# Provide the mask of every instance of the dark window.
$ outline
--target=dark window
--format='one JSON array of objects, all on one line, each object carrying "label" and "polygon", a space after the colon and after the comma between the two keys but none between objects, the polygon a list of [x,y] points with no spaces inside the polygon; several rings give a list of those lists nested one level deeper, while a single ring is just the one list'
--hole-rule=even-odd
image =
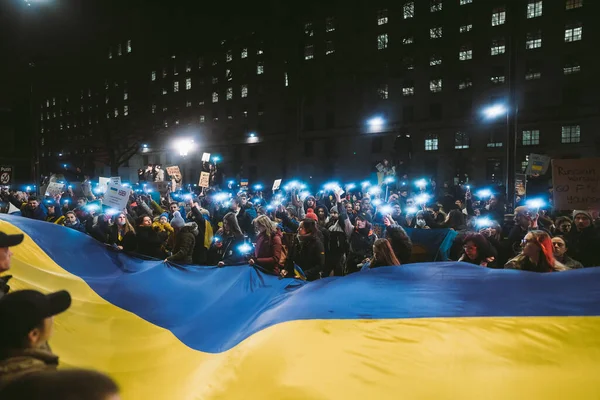
[{"label": "dark window", "polygon": [[502,159],[492,158],[486,161],[486,180],[489,182],[504,182],[503,176],[503,172]]},{"label": "dark window", "polygon": [[372,153],[381,153],[383,148],[383,137],[374,137],[373,136],[371,146],[372,144]]},{"label": "dark window", "polygon": [[413,122],[414,120],[414,107],[411,105],[407,105],[409,106],[403,106],[403,122],[408,123]]},{"label": "dark window", "polygon": [[433,120],[441,120],[442,118],[442,104],[440,103],[433,103],[435,104],[430,104],[429,108],[430,114],[430,118]]},{"label": "dark window", "polygon": [[330,129],[335,127],[335,116],[334,112],[328,112],[326,115],[326,128]]},{"label": "dark window", "polygon": [[335,139],[331,138],[327,138],[325,145],[326,150],[327,148],[327,153],[330,159],[331,158],[337,158],[338,154],[338,150]]},{"label": "dark window", "polygon": [[248,175],[249,182],[255,182],[257,179],[258,175],[257,170],[257,166],[253,165],[248,168],[248,172],[249,176]]},{"label": "dark window", "polygon": [[143,165],[145,166],[149,164],[149,159],[148,155],[143,155]]},{"label": "dark window", "polygon": [[240,146],[236,146],[234,149],[234,159],[237,160],[241,160],[242,158],[242,147]]},{"label": "dark window", "polygon": [[472,111],[472,99],[470,98],[468,99],[463,99],[459,100],[458,105],[459,116],[464,117],[466,117],[470,115]]},{"label": "dark window", "polygon": [[314,143],[312,140],[308,140],[304,142],[304,156],[307,157],[312,157],[314,154]]},{"label": "dark window", "polygon": [[314,130],[314,119],[312,115],[305,115],[304,118],[304,130],[306,131],[310,131]]},{"label": "dark window", "polygon": [[258,156],[258,146],[250,146],[249,149],[249,157],[252,159],[256,159]]}]

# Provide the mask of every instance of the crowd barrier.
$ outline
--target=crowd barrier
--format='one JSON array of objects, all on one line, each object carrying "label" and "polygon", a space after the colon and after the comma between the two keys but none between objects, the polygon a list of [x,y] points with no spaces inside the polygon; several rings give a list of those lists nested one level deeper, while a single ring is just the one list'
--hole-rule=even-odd
[{"label": "crowd barrier", "polygon": [[328,278],[309,283],[267,275],[251,267],[176,267],[157,261],[145,261],[110,249],[85,235],[57,225],[9,216],[0,216],[0,230],[9,233],[26,233],[24,243],[14,248],[12,289],[34,288],[44,292],[66,289],[72,293],[73,307],[55,318],[55,333],[51,343],[63,366],[92,368],[111,374],[123,388],[123,399],[312,399],[483,398],[487,399],[558,398],[590,399],[600,397],[600,380],[596,379],[600,357],[600,267],[549,274],[538,274],[513,270],[494,270],[463,263],[439,262],[380,268],[343,277]]}]

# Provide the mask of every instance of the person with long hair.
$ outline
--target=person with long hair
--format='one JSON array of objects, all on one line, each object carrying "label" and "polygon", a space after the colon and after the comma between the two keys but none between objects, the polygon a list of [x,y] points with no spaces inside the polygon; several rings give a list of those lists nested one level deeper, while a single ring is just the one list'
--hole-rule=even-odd
[{"label": "person with long hair", "polygon": [[273,272],[280,266],[282,251],[282,235],[276,224],[263,214],[253,220],[253,226],[257,233],[256,243],[254,253],[249,262],[250,265],[256,265]]},{"label": "person with long hair", "polygon": [[209,251],[209,259],[213,265],[215,264],[220,267],[228,265],[234,265],[244,263],[244,255],[239,251],[239,247],[244,243],[244,236],[240,227],[235,213],[229,212],[223,217],[222,228],[218,230],[214,237],[213,242]]},{"label": "person with long hair", "polygon": [[376,239],[373,245],[373,257],[369,262],[364,264],[361,271],[366,271],[370,269],[381,267],[390,266],[397,266],[402,265],[395,255],[391,245],[388,239]]},{"label": "person with long hair", "polygon": [[535,230],[527,233],[522,241],[521,246],[522,250],[520,254],[506,263],[503,269],[515,269],[527,271],[544,273],[548,272],[563,271],[569,269],[561,263],[555,260],[553,253],[553,247],[552,242],[548,233],[544,231]]},{"label": "person with long hair", "polygon": [[412,251],[412,242],[408,235],[402,226],[393,223],[388,217],[384,217],[385,232],[384,236],[390,243],[394,253],[402,265],[410,262]]},{"label": "person with long hair", "polygon": [[496,250],[490,244],[484,235],[478,233],[474,233],[465,237],[463,241],[463,253],[458,260],[464,262],[491,268],[494,268],[497,255]]},{"label": "person with long hair", "polygon": [[114,216],[113,225],[109,228],[107,244],[115,246],[120,250],[129,251],[134,251],[136,246],[136,233],[134,228],[129,221],[125,213],[119,213]]},{"label": "person with long hair", "polygon": [[324,246],[318,234],[319,230],[316,222],[311,219],[303,219],[299,226],[297,238],[295,239],[290,256],[287,260],[285,272],[282,271],[282,275],[294,275],[294,265],[299,266],[303,271],[308,281],[312,281],[320,278],[325,264],[325,255]]}]

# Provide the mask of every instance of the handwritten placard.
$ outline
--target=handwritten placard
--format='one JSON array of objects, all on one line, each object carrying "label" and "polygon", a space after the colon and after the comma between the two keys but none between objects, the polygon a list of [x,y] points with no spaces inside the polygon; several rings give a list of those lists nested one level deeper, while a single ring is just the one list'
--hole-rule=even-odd
[{"label": "handwritten placard", "polygon": [[201,172],[199,180],[199,186],[204,188],[208,188],[209,187],[210,173],[206,172]]},{"label": "handwritten placard", "polygon": [[554,207],[558,210],[567,210],[582,209],[584,210],[600,208],[600,158],[589,158],[587,159],[578,159],[552,160],[552,166],[553,178],[552,176]]}]

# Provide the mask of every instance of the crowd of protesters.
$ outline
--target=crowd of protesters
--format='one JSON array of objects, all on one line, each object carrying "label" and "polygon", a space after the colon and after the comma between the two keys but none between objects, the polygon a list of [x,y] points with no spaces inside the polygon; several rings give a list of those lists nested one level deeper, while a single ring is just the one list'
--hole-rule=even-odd
[{"label": "crowd of protesters", "polygon": [[[198,265],[223,267],[249,265],[282,277],[293,277],[313,281],[321,278],[367,272],[375,268],[403,265],[414,261],[413,245],[409,233],[419,230],[444,229],[455,232],[447,259],[473,264],[485,268],[515,269],[541,273],[600,266],[600,221],[597,210],[554,211],[546,202],[525,203],[512,210],[505,206],[502,195],[487,189],[476,191],[468,185],[445,186],[438,189],[435,181],[421,179],[412,185],[406,176],[395,178],[393,170],[383,168],[387,173],[375,183],[347,184],[330,183],[311,193],[302,182],[290,181],[267,197],[260,184],[242,191],[197,188],[165,192],[155,198],[140,184],[135,187],[125,209],[114,210],[102,204],[102,195],[76,196],[71,188],[53,197],[37,198],[30,192],[4,189],[0,194],[4,212],[11,209],[23,217],[52,223],[91,237],[117,251],[177,265]],[[0,279],[0,318],[9,328],[0,330],[0,393],[8,399],[13,392],[33,399],[46,388],[72,387],[85,393],[94,385],[100,395],[81,398],[118,399],[118,388],[109,377],[90,371],[54,371],[59,361],[48,346],[53,316],[66,310],[72,302],[67,291],[47,295],[27,290],[8,293],[10,275]],[[7,235],[0,232],[0,273],[10,268],[11,247],[20,244],[24,235]],[[77,386],[84,379],[94,384]]]}]

